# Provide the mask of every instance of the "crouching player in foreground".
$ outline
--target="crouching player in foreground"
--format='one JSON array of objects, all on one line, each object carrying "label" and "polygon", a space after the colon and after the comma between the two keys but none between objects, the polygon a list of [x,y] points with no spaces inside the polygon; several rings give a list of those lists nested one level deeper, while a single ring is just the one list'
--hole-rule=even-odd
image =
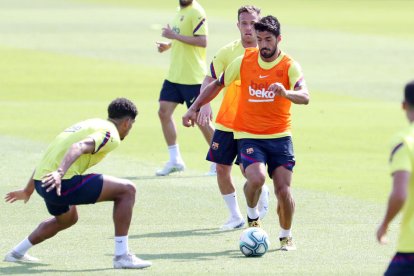
[{"label": "crouching player in foreground", "polygon": [[410,125],[406,130],[398,134],[393,142],[390,158],[390,167],[393,180],[393,186],[389,198],[387,209],[383,220],[377,231],[377,239],[382,244],[387,243],[386,234],[390,223],[401,210],[402,212],[402,219],[400,227],[400,233],[397,248],[397,252],[384,275],[414,275],[414,179],[412,174],[414,166],[413,158],[414,154],[414,80],[406,85],[403,106]]},{"label": "crouching player in foreground", "polygon": [[99,174],[83,174],[87,169],[101,161],[108,153],[115,149],[128,134],[133,125],[138,112],[135,105],[126,98],[118,98],[111,102],[108,108],[108,120],[92,119],[81,122],[70,127],[57,136],[47,149],[45,154],[24,189],[11,192],[6,195],[5,200],[11,203],[17,200],[23,200],[27,202],[35,189],[44,200],[48,211],[53,217],[44,221],[26,238],[16,246],[5,256],[4,261],[13,262],[36,262],[40,260],[28,255],[27,251],[32,247],[52,237],[61,231],[74,225],[78,219],[76,205],[89,204],[105,201],[114,201],[113,219],[115,226],[115,256],[113,260],[113,268],[143,268],[151,266],[150,262],[139,259],[128,251],[128,232],[131,220],[136,190],[132,181]]}]

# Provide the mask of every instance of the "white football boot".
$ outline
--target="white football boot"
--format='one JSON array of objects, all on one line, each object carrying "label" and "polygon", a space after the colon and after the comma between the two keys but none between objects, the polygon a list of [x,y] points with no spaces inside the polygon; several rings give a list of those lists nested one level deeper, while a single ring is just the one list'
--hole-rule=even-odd
[{"label": "white football boot", "polygon": [[166,163],[163,169],[159,170],[156,171],[156,176],[166,176],[172,173],[176,172],[180,172],[185,170],[185,166],[184,162],[180,161],[176,162],[178,163],[173,163],[169,161],[169,162]]},{"label": "white football boot", "polygon": [[143,260],[137,257],[133,254],[132,253],[128,253],[120,256],[115,256],[113,260],[113,267],[116,269],[140,269],[144,268],[149,267],[153,264],[151,262]]}]

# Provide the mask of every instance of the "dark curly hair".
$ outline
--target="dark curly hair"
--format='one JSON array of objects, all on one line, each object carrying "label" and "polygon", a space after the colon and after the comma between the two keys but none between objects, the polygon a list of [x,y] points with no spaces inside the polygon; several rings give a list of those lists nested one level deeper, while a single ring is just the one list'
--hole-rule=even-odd
[{"label": "dark curly hair", "polygon": [[277,37],[279,36],[281,32],[280,28],[280,24],[277,18],[273,16],[269,15],[260,19],[259,22],[255,23],[254,26],[255,30],[260,32],[267,31],[273,34]]},{"label": "dark curly hair", "polygon": [[121,119],[127,116],[132,118],[133,120],[137,116],[138,112],[136,107],[134,103],[131,101],[125,98],[117,98],[111,102],[108,107],[108,117],[111,119]]},{"label": "dark curly hair", "polygon": [[414,107],[414,80],[406,84],[404,92],[404,98],[405,100],[409,105]]}]

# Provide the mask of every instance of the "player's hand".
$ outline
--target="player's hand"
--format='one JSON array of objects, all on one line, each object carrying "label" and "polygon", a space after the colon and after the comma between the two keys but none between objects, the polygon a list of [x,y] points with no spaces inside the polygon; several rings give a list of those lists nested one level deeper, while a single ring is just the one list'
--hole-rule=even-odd
[{"label": "player's hand", "polygon": [[270,85],[268,89],[269,91],[273,91],[277,97],[278,96],[287,97],[288,92],[282,84],[277,82]]},{"label": "player's hand", "polygon": [[167,50],[171,47],[171,44],[166,42],[156,42],[157,48],[159,50],[157,51],[161,53]]},{"label": "player's hand", "polygon": [[211,106],[208,104],[202,106],[197,116],[197,123],[202,126],[204,126],[208,124],[213,118]]},{"label": "player's hand", "polygon": [[189,108],[183,117],[182,116],[182,121],[183,125],[187,127],[194,126],[195,123],[197,118],[197,112],[190,108],[190,110]]},{"label": "player's hand", "polygon": [[46,175],[42,178],[42,187],[47,187],[46,192],[50,192],[51,190],[56,189],[56,192],[59,197],[61,194],[61,185],[62,173],[58,171],[54,171]]},{"label": "player's hand", "polygon": [[18,190],[7,193],[5,197],[5,201],[11,203],[12,203],[18,200],[23,200],[25,204],[30,198],[31,194],[24,189],[20,189],[22,190]]},{"label": "player's hand", "polygon": [[163,28],[162,29],[162,36],[169,39],[175,39],[177,34],[177,33],[172,30],[169,24],[167,24],[167,26]]},{"label": "player's hand", "polygon": [[382,223],[377,230],[376,236],[379,243],[382,244],[387,244],[388,242],[387,235],[386,237],[388,226]]}]

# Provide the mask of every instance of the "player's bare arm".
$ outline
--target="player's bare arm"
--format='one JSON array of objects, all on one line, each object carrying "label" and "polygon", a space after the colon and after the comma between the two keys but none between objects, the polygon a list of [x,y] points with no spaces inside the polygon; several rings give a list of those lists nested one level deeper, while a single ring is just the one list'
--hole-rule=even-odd
[{"label": "player's bare arm", "polygon": [[216,80],[206,86],[206,88],[202,90],[200,94],[182,118],[183,125],[187,127],[194,126],[195,122],[197,118],[197,114],[202,106],[208,103],[215,98],[224,86],[225,85],[221,84],[219,80]]},{"label": "player's bare arm", "polygon": [[[212,106],[208,103],[201,107],[197,117],[197,123],[200,125],[204,126],[208,124],[209,122],[213,120],[213,115],[211,107]],[[211,83],[217,79],[207,76],[204,79],[200,89],[200,91],[203,91],[205,87],[209,85]]]},{"label": "player's bare arm", "polygon": [[34,187],[34,182],[33,177],[35,172],[33,172],[33,173],[25,187],[25,188],[7,193],[5,197],[5,201],[11,203],[12,203],[18,200],[23,200],[25,204],[29,200],[35,188]]},{"label": "player's bare arm", "polygon": [[377,231],[377,239],[380,244],[384,244],[387,243],[386,232],[387,234],[388,227],[391,221],[392,221],[402,208],[406,200],[408,191],[408,187],[411,175],[408,171],[396,171],[393,175],[393,188],[388,201],[388,205],[385,216]]},{"label": "player's bare arm", "polygon": [[206,46],[207,48],[207,36],[203,35],[189,36],[185,36],[177,33],[168,25],[162,29],[162,36],[169,39],[173,40],[177,40],[184,43],[191,45],[205,48]]},{"label": "player's bare arm", "polygon": [[274,91],[275,95],[284,97],[296,104],[303,104],[307,105],[309,102],[310,97],[309,94],[307,87],[304,85],[296,87],[294,90],[286,90],[284,86],[280,83],[274,83],[269,86],[269,91]]},{"label": "player's bare arm", "polygon": [[170,49],[171,47],[171,42],[157,42],[159,41],[156,42],[157,48],[159,53],[162,53]]},{"label": "player's bare arm", "polygon": [[48,187],[46,192],[50,192],[52,190],[56,188],[57,195],[61,196],[61,181],[63,177],[66,173],[69,168],[82,154],[93,153],[95,149],[95,142],[92,138],[88,138],[73,144],[66,153],[58,169],[42,177],[42,187]]}]

